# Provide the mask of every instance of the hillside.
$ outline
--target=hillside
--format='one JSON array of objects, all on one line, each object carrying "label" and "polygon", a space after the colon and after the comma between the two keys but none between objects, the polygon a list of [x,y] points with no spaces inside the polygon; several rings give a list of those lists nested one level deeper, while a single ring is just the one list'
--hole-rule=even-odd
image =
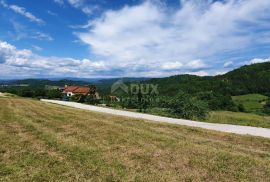
[{"label": "hillside", "polygon": [[253,65],[244,66],[240,68],[233,71],[229,72],[221,77],[221,78],[226,79],[228,80],[228,84],[230,88],[232,93],[234,93],[234,95],[239,95],[251,93],[269,93],[270,91],[270,62],[264,62],[266,63],[251,64]]},{"label": "hillside", "polygon": [[66,85],[87,85],[90,83],[88,82],[82,81],[64,80],[58,80],[40,79],[25,79],[21,80],[13,80],[6,82],[9,85],[20,85],[22,84],[29,85],[29,87],[36,88],[45,88],[46,85],[55,86],[62,86],[62,87]]},{"label": "hillside", "polygon": [[151,79],[143,83],[159,84],[159,90],[161,95],[167,95],[169,96],[174,95],[181,90],[187,93],[193,94],[198,92],[211,91],[222,94],[239,95],[253,93],[270,94],[270,61],[265,63],[261,63],[244,66],[227,73],[223,75],[213,76],[208,76],[202,77],[191,75],[178,75],[170,77],[165,78],[161,78]]},{"label": "hillside", "polygon": [[0,181],[267,181],[270,177],[270,140],[261,138],[235,135],[215,132],[180,126],[149,122],[95,113],[51,104],[47,104],[28,99],[12,98],[0,98]]}]

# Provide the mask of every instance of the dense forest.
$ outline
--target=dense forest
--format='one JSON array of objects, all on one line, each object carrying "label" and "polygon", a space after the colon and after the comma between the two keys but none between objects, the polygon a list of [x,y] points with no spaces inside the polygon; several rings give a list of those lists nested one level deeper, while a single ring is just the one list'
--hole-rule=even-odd
[{"label": "dense forest", "polygon": [[178,93],[180,90],[192,94],[200,92],[209,91],[216,93],[234,95],[240,95],[252,93],[257,93],[269,95],[270,91],[270,62],[265,63],[261,63],[250,65],[244,66],[227,73],[223,75],[213,76],[208,76],[202,77],[191,75],[178,75],[170,77],[164,78],[158,78],[149,80],[144,82],[145,83],[158,84],[159,88],[160,95],[172,96]]}]

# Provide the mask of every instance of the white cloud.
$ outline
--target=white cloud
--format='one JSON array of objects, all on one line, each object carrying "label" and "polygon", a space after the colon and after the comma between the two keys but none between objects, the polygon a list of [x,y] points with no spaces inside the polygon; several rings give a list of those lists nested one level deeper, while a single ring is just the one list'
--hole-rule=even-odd
[{"label": "white cloud", "polygon": [[42,51],[44,49],[36,45],[32,45],[33,48],[37,51]]},{"label": "white cloud", "polygon": [[59,4],[62,5],[64,4],[64,0],[54,0],[54,2]]},{"label": "white cloud", "polygon": [[53,16],[57,16],[57,13],[55,13],[49,10],[45,11],[50,15]]},{"label": "white cloud", "polygon": [[[23,50],[18,49],[14,46],[6,42],[0,41],[0,77],[6,76],[7,68],[10,72],[10,76],[15,74],[18,72],[13,72],[14,70],[18,71],[24,75],[32,76],[32,74],[39,75],[50,76],[48,75],[55,76],[87,76],[87,77],[95,75],[98,71],[104,71],[108,69],[102,61],[93,61],[86,59],[81,60],[77,59],[70,58],[52,57],[46,57],[35,54],[31,51],[26,49],[21,49]],[[40,48],[35,46],[34,48]]]},{"label": "white cloud", "polygon": [[91,15],[94,11],[94,10],[98,9],[98,6],[96,5],[92,5],[94,4],[89,5],[86,0],[55,0],[53,1],[62,6],[66,3],[65,2],[69,4],[71,6],[82,11],[84,13],[88,15]]},{"label": "white cloud", "polygon": [[[100,17],[88,22],[86,31],[75,33],[82,42],[90,46],[92,52],[112,64],[119,66],[135,65],[148,68],[148,72],[156,74],[155,69],[159,68],[167,70],[176,67],[184,72],[192,69],[198,71],[208,68],[215,64],[215,61],[204,61],[224,52],[236,51],[257,44],[266,43],[256,39],[260,36],[263,41],[267,34],[264,32],[269,32],[270,22],[266,19],[270,19],[270,1],[262,0],[248,0],[244,1],[234,0],[228,0],[223,2],[201,1],[190,1],[182,1],[182,5],[178,10],[174,11],[155,1],[146,1],[141,4],[134,6],[127,6],[116,11],[108,10]],[[254,31],[254,29],[260,29],[264,31]],[[225,64],[225,60],[221,65]]]},{"label": "white cloud", "polygon": [[[0,54],[0,72],[4,64],[9,70],[14,70],[21,66],[21,72],[27,70],[28,72],[59,75],[69,74],[73,76],[84,76],[88,77],[94,75],[102,76],[106,75],[119,76],[145,76],[156,77],[187,73],[191,74],[204,75],[223,73],[231,68],[244,63],[248,64],[269,61],[270,58],[266,59],[254,59],[250,61],[238,63],[235,59],[230,59],[234,62],[224,58],[223,61],[216,59],[226,53],[242,51],[249,48],[256,47],[263,44],[269,44],[270,26],[270,1],[264,0],[233,0],[217,1],[181,0],[181,6],[177,9],[173,10],[167,7],[158,0],[147,0],[142,3],[134,6],[126,6],[117,10],[107,10],[100,17],[89,20],[85,26],[77,26],[85,30],[75,33],[79,40],[90,47],[91,51],[98,60],[80,59],[52,57],[46,57],[35,54],[28,50],[19,50],[15,47],[7,43],[1,41]],[[53,0],[57,3],[62,5],[67,4],[82,11],[87,14],[91,14],[95,7],[83,0]],[[12,10],[25,16],[27,11],[23,8],[13,5],[9,5],[0,0],[1,5],[7,8],[14,6]],[[51,36],[42,32],[37,32],[30,37],[43,40],[54,40]],[[30,35],[23,33],[17,38],[19,39]],[[31,20],[31,15],[27,17]]]},{"label": "white cloud", "polygon": [[1,0],[0,2],[0,6],[1,5],[6,8],[11,10],[18,14],[19,14],[29,19],[30,21],[35,22],[39,24],[45,24],[45,23],[42,19],[38,18],[31,13],[27,11],[26,10],[24,7],[22,7],[15,5],[9,5],[3,0]]},{"label": "white cloud", "polygon": [[54,40],[52,36],[46,33],[37,31],[30,28],[28,28],[24,25],[20,23],[13,20],[10,20],[11,25],[13,26],[14,32],[10,31],[9,34],[10,38],[17,41],[24,39],[34,39],[41,40],[52,41]]},{"label": "white cloud", "polygon": [[248,62],[248,64],[253,64],[266,62],[270,62],[270,57],[265,59],[257,58],[253,59]]},{"label": "white cloud", "polygon": [[183,67],[183,64],[179,62],[168,62],[166,63],[161,65],[161,68],[165,70],[174,70],[179,69]]},{"label": "white cloud", "polygon": [[225,71],[218,71],[213,74],[215,75],[222,75],[227,73],[228,71],[229,70]]},{"label": "white cloud", "polygon": [[41,32],[37,32],[31,37],[39,40],[44,40],[53,41],[54,39],[48,34]]},{"label": "white cloud", "polygon": [[193,60],[188,62],[186,65],[187,68],[194,69],[201,69],[209,67],[209,66],[206,65],[202,60],[198,59],[197,60]]},{"label": "white cloud", "polygon": [[83,7],[81,8],[82,12],[84,12],[86,14],[91,15],[96,8],[96,6],[93,7],[89,6],[85,6],[87,7]]},{"label": "white cloud", "polygon": [[210,74],[205,71],[198,71],[196,72],[189,72],[185,73],[188,74],[200,76],[210,76],[208,75]]},{"label": "white cloud", "polygon": [[226,68],[233,66],[235,64],[231,61],[228,61],[224,63],[223,67]]},{"label": "white cloud", "polygon": [[[194,60],[185,64],[175,61],[167,62],[163,64],[143,65],[135,63],[133,64],[127,63],[119,66],[115,65],[115,62],[101,61],[95,61],[87,59],[77,59],[65,57],[52,57],[54,56],[47,57],[38,55],[27,49],[19,49],[14,46],[4,41],[0,41],[0,78],[8,77],[6,76],[13,77],[20,74],[20,78],[27,77],[109,77],[126,76],[139,77],[143,76],[152,77],[161,77],[179,74],[191,74],[201,76],[213,75],[226,73],[230,69],[225,69],[223,68],[219,70],[215,68],[210,68],[201,60]],[[246,63],[250,64],[262,62],[270,61],[270,58],[264,59],[256,58]],[[32,45],[32,47],[38,51],[42,49],[40,47]],[[208,74],[210,70],[212,74]],[[144,60],[140,61],[144,63]]]},{"label": "white cloud", "polygon": [[79,7],[83,6],[84,2],[84,0],[68,0],[69,4],[75,7],[75,8],[79,8]]}]

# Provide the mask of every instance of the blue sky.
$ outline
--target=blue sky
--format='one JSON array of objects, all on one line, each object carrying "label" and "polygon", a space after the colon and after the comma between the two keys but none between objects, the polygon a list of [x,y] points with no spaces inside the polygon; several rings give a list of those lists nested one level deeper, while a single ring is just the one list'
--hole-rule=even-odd
[{"label": "blue sky", "polygon": [[224,73],[242,65],[270,61],[270,1],[266,0],[172,0],[58,0],[0,0],[0,79],[17,78],[82,77],[86,78],[101,77],[121,77],[125,76],[138,77],[161,77],[179,74],[214,75]]}]

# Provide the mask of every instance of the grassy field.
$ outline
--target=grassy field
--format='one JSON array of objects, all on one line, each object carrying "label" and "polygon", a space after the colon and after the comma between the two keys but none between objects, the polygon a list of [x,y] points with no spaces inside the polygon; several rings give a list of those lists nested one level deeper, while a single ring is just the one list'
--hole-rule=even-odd
[{"label": "grassy field", "polygon": [[[219,123],[226,124],[230,124],[248,126],[261,127],[266,128],[270,128],[270,116],[266,116],[260,115],[253,113],[233,112],[227,111],[211,111],[205,119],[201,120],[201,123],[202,122]],[[150,110],[148,110],[150,114],[163,116],[168,117],[172,117],[169,112],[165,109],[158,108],[154,108]],[[194,119],[196,120],[200,120],[201,119]]]},{"label": "grassy field", "polygon": [[270,181],[270,140],[261,138],[221,133],[187,127],[150,122],[90,112],[41,102],[28,99],[12,98],[0,98],[0,181]]},{"label": "grassy field", "polygon": [[237,104],[243,104],[244,107],[247,113],[248,112],[261,113],[262,110],[266,100],[267,100],[268,97],[260,94],[246,94],[248,95],[234,96],[232,97],[233,101]]},{"label": "grassy field", "polygon": [[262,116],[257,114],[249,113],[234,112],[226,111],[213,111],[209,113],[209,115],[205,121],[205,122],[218,123],[233,124],[237,125],[252,126],[257,127],[270,128],[270,116]]}]

